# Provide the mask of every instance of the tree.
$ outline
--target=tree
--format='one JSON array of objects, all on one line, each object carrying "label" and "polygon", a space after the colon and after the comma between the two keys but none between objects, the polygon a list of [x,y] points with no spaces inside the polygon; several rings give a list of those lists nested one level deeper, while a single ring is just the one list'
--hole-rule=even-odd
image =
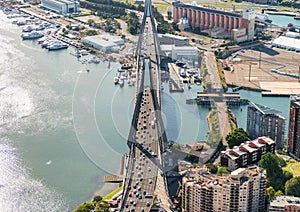
[{"label": "tree", "polygon": [[93,36],[98,34],[99,33],[95,30],[88,30],[84,33],[88,36]]},{"label": "tree", "polygon": [[286,182],[285,187],[285,191],[286,195],[292,195],[298,197],[300,197],[300,176],[292,178]]},{"label": "tree", "polygon": [[98,195],[93,198],[93,202],[100,202],[102,199],[102,197]]},{"label": "tree", "polygon": [[242,128],[237,128],[235,129],[226,136],[226,139],[230,148],[234,148],[232,147],[237,146],[246,141],[249,140],[249,136],[247,132]]},{"label": "tree", "polygon": [[218,168],[217,175],[220,176],[222,176],[224,174],[229,174],[230,172],[231,171],[227,168],[229,167],[221,166],[219,167]]},{"label": "tree", "polygon": [[218,170],[218,166],[215,165],[211,163],[207,163],[206,166],[209,170],[211,172],[209,173],[216,174]]},{"label": "tree", "polygon": [[285,194],[280,190],[278,190],[275,194],[275,196],[280,196]]},{"label": "tree", "polygon": [[290,174],[288,173],[284,173],[282,169],[282,167],[286,164],[284,160],[283,162],[282,159],[276,155],[272,153],[269,152],[265,154],[260,161],[262,168],[266,169],[267,175],[267,185],[271,186],[276,190],[284,190],[284,186],[286,181],[290,176]]},{"label": "tree", "polygon": [[273,187],[271,186],[266,189],[266,193],[268,201],[269,203],[271,199],[272,200],[275,195],[275,191]]},{"label": "tree", "polygon": [[73,212],[89,212],[93,210],[94,210],[95,206],[94,203],[89,202],[85,202],[85,203],[80,204],[78,208]]}]

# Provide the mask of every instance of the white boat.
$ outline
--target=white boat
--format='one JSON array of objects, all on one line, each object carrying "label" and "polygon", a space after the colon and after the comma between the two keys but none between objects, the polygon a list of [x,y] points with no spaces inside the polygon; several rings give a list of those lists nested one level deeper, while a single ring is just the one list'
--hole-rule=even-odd
[{"label": "white boat", "polygon": [[44,42],[49,38],[45,37],[41,37],[43,38],[39,38],[37,42],[39,43],[37,44],[42,44]]},{"label": "white boat", "polygon": [[45,29],[44,25],[40,24],[36,29],[38,31],[44,30]]},{"label": "white boat", "polygon": [[21,31],[25,32],[29,32],[33,31],[33,27],[32,26],[28,26],[22,29],[24,30]]},{"label": "white boat", "polygon": [[118,84],[119,82],[119,78],[118,77],[114,77],[114,84]]},{"label": "white boat", "polygon": [[24,40],[29,39],[35,39],[40,38],[44,36],[44,34],[34,31],[33,32],[25,33],[24,32],[21,36]]},{"label": "white boat", "polygon": [[68,48],[68,45],[60,42],[56,42],[53,44],[49,45],[48,50],[50,51],[64,49]]},{"label": "white boat", "polygon": [[125,77],[123,76],[122,75],[119,79],[119,85],[122,86],[124,85],[124,81]]},{"label": "white boat", "polygon": [[264,13],[255,13],[255,19],[259,21],[268,22],[266,23],[271,23],[272,21],[269,17],[269,15]]},{"label": "white boat", "polygon": [[27,25],[26,24],[26,22],[22,21],[18,21],[17,24],[19,26]]}]

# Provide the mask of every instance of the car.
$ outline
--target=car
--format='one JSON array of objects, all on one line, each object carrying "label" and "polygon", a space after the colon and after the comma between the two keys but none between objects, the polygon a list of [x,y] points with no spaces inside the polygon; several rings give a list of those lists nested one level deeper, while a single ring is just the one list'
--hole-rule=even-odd
[{"label": "car", "polygon": [[143,194],[146,195],[147,193],[146,189],[145,191],[144,189]]},{"label": "car", "polygon": [[149,184],[152,184],[152,180],[150,178],[149,180]]},{"label": "car", "polygon": [[150,205],[149,201],[148,203],[147,201],[146,206],[149,207]]},{"label": "car", "polygon": [[139,194],[138,199],[142,199],[142,195],[140,195]]}]

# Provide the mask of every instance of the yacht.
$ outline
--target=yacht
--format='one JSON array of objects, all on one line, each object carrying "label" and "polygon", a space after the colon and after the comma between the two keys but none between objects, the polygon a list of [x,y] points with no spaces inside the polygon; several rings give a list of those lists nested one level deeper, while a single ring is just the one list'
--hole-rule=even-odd
[{"label": "yacht", "polygon": [[44,34],[34,31],[35,32],[23,33],[21,36],[24,40],[29,39],[35,39],[40,38],[44,36]]},{"label": "yacht", "polygon": [[45,29],[44,25],[40,24],[36,29],[38,31],[44,30]]},{"label": "yacht", "polygon": [[49,45],[48,49],[49,51],[56,50],[64,49],[68,48],[68,45],[60,42],[57,42],[51,45]]},{"label": "yacht", "polygon": [[19,26],[27,25],[26,24],[26,22],[22,21],[18,21],[17,24]]},{"label": "yacht", "polygon": [[29,32],[33,31],[33,27],[32,26],[28,26],[22,29],[24,30],[21,31],[25,32]]},{"label": "yacht", "polygon": [[255,19],[259,21],[268,22],[266,23],[271,23],[272,21],[269,17],[269,15],[264,13],[256,13],[255,15]]}]

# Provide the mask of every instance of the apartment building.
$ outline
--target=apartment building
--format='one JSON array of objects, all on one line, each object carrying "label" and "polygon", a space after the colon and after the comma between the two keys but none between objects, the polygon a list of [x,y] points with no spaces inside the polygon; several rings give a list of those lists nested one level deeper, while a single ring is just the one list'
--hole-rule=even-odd
[{"label": "apartment building", "polygon": [[292,96],[290,102],[290,111],[289,120],[288,139],[288,145],[287,149],[289,153],[298,159],[300,159],[300,96]]},{"label": "apartment building", "polygon": [[253,164],[259,161],[263,155],[267,153],[267,152],[271,152],[274,153],[275,149],[275,141],[268,137],[258,137],[260,138],[240,144],[240,146],[235,146],[235,147],[231,149],[227,149],[226,151],[222,151],[220,155],[221,157],[221,164],[222,166],[226,166],[232,171],[238,168]]},{"label": "apartment building", "polygon": [[221,176],[214,175],[202,169],[196,169],[192,170],[183,178],[182,207],[182,212],[212,212],[210,211],[219,212],[229,211],[252,212],[257,212],[264,211],[265,204],[265,200],[266,178],[262,170],[256,166],[245,168],[240,168],[232,172],[229,175]]},{"label": "apartment building", "polygon": [[299,197],[289,196],[277,196],[271,201],[268,210],[270,212],[300,212],[300,199]]},{"label": "apartment building", "polygon": [[284,146],[285,119],[285,118],[279,114],[282,113],[278,111],[265,106],[260,105],[252,102],[250,102],[248,107],[247,120],[247,132],[249,133],[250,139],[254,139],[260,136],[265,136],[269,137],[275,141],[275,145],[276,149],[282,149]]}]

